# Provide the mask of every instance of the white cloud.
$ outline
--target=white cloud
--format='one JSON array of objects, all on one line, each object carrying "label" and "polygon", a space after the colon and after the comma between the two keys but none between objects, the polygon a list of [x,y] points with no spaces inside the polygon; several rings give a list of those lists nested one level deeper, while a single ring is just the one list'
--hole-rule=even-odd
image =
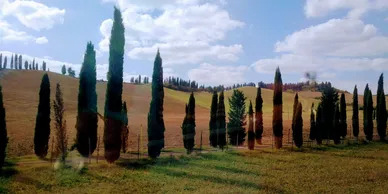
[{"label": "white cloud", "polygon": [[382,55],[388,53],[388,37],[379,34],[377,29],[374,25],[366,24],[360,20],[356,19],[332,19],[324,23],[306,28],[287,36],[284,41],[277,42],[275,46],[275,52],[289,52],[297,54],[308,55],[344,56],[371,56]]},{"label": "white cloud", "polygon": [[371,10],[384,10],[388,9],[388,0],[307,0],[304,8],[305,10],[305,15],[308,17],[320,17],[328,15],[331,12],[341,10],[348,10],[347,18],[358,18],[367,12]]},{"label": "white cloud", "polygon": [[[169,0],[161,1],[149,7],[150,1],[142,1],[144,2],[118,0],[117,2],[122,10],[124,24],[126,29],[126,46],[128,57],[135,59],[153,59],[157,49],[159,47],[166,63],[167,64],[174,64],[195,63],[202,62],[206,59],[210,59],[231,61],[235,61],[243,50],[241,45],[235,45],[227,46],[217,44],[217,41],[225,39],[227,32],[235,29],[244,26],[244,23],[231,19],[229,13],[217,4],[204,3],[200,0]],[[112,20],[108,19],[103,22],[100,27],[100,31],[103,37],[99,44],[100,51],[107,52],[109,43],[110,33],[110,29],[112,25]],[[156,16],[151,14],[152,9],[156,9],[156,4],[160,4],[159,9],[162,13]]]},{"label": "white cloud", "polygon": [[40,37],[36,39],[36,43],[39,44],[44,44],[48,43],[48,39],[47,38],[43,36],[44,37]]},{"label": "white cloud", "polygon": [[1,0],[4,1],[0,5],[1,15],[8,16],[13,16],[17,18],[23,25],[27,27],[38,31],[42,29],[48,29],[52,28],[56,24],[62,24],[64,21],[65,10],[54,7],[49,7],[44,4],[33,1],[16,0],[11,2],[7,0]]},{"label": "white cloud", "polygon": [[202,63],[199,67],[189,70],[188,75],[188,76],[191,80],[195,80],[202,84],[213,85],[217,85],[221,84],[227,86],[229,86],[236,83],[241,83],[245,81],[244,76],[244,75],[249,69],[249,67],[245,66],[219,66],[206,63]]}]

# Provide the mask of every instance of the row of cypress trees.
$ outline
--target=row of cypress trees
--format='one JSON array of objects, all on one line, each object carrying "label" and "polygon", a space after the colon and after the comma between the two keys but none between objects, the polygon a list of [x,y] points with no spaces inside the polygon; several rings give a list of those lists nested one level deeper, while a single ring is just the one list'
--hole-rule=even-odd
[{"label": "row of cypress trees", "polygon": [[[23,59],[22,55],[12,54],[10,64],[10,69],[17,69],[22,70],[23,68]],[[35,63],[35,58],[32,62],[28,63],[27,59],[24,63],[24,69],[27,70],[39,70],[39,64],[37,63]],[[7,56],[4,56],[4,62],[2,53],[0,53],[0,69],[7,69],[8,67],[8,60]],[[45,61],[42,62],[41,70],[46,71],[47,67],[47,65]]]},{"label": "row of cypress trees", "polygon": [[222,90],[220,93],[219,98],[216,90],[213,93],[211,107],[210,113],[209,130],[210,130],[209,137],[210,145],[214,147],[218,147],[222,150],[226,144],[226,119],[225,121],[226,116],[225,111],[224,97],[224,93]]}]

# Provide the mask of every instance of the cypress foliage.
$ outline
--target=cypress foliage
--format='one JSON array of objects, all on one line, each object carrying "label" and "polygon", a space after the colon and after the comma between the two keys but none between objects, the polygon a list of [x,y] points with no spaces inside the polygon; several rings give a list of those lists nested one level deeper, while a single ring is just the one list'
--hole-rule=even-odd
[{"label": "cypress foliage", "polygon": [[18,59],[19,65],[18,69],[21,70],[22,70],[22,55],[19,55],[19,61]]},{"label": "cypress foliage", "polygon": [[335,144],[339,144],[340,143],[340,139],[342,131],[341,132],[340,117],[340,108],[338,102],[335,107],[334,117],[333,124],[333,132],[331,134]]},{"label": "cypress foliage", "polygon": [[219,148],[223,149],[226,144],[226,121],[225,116],[226,118],[225,112],[224,95],[224,91],[221,91],[219,98],[217,110],[217,144],[219,147]]},{"label": "cypress foliage", "polygon": [[340,135],[343,139],[344,138],[347,136],[347,121],[346,104],[345,95],[346,94],[342,93],[340,99]]},{"label": "cypress foliage", "polygon": [[7,56],[4,57],[3,69],[6,69],[8,64],[7,61]]},{"label": "cypress foliage", "polygon": [[217,147],[217,110],[218,102],[217,104],[218,98],[217,91],[214,91],[213,93],[211,107],[210,113],[209,130],[209,137],[210,145],[213,147]]},{"label": "cypress foliage", "polygon": [[292,123],[291,127],[294,134],[295,129],[296,119],[295,115],[299,104],[298,97],[298,93],[296,93],[294,98],[293,111],[292,119]]},{"label": "cypress foliage", "polygon": [[42,68],[43,71],[46,71],[46,66],[47,66],[45,61],[43,61]]},{"label": "cypress foliage", "polygon": [[158,49],[154,64],[152,79],[152,99],[150,104],[150,108],[148,116],[148,153],[151,158],[157,158],[160,154],[161,150],[164,146],[164,136],[165,128],[163,116],[164,91],[163,84],[163,75],[162,58],[161,59],[159,50]]},{"label": "cypress foliage", "polygon": [[366,137],[367,140],[372,141],[373,137],[373,105],[372,94],[369,88],[368,83],[364,91],[364,106],[363,110],[364,120],[364,133]]},{"label": "cypress foliage", "polygon": [[[63,65],[61,70],[62,74],[62,75],[66,75],[66,72],[67,70],[65,65]],[[33,70],[34,68],[34,61],[33,63]]]},{"label": "cypress foliage", "polygon": [[358,97],[358,93],[357,86],[354,87],[353,96],[353,111],[352,120],[353,132],[353,136],[357,138],[358,140],[359,130],[359,114]]},{"label": "cypress foliage", "polygon": [[336,89],[331,86],[331,82],[330,84],[329,82],[327,87],[323,89],[321,98],[322,112],[322,138],[325,139],[333,139],[335,131],[333,124],[335,108],[339,98]]},{"label": "cypress foliage", "polygon": [[2,65],[3,63],[3,57],[1,53],[0,54],[0,69],[4,68],[3,67]]},{"label": "cypress foliage", "polygon": [[278,66],[275,73],[274,86],[273,107],[273,132],[275,140],[275,147],[278,149],[282,148],[283,128],[283,118],[282,93],[283,87],[281,75],[279,67]]},{"label": "cypress foliage", "polygon": [[294,117],[293,121],[294,125],[293,132],[293,139],[295,144],[299,149],[303,144],[303,126],[302,109],[302,105],[299,101],[296,108],[296,109],[294,113]]},{"label": "cypress foliage", "polygon": [[97,104],[96,81],[96,65],[95,52],[93,44],[90,41],[87,45],[85,54],[80,73],[79,87],[78,100],[78,109],[76,129],[77,129],[76,142],[78,152],[83,156],[86,157],[93,153],[96,147],[97,139],[98,118],[97,115]]},{"label": "cypress foliage", "polygon": [[315,140],[316,138],[316,123],[314,111],[314,103],[312,103],[310,117],[310,130],[309,139],[311,140]]},{"label": "cypress foliage", "polygon": [[11,69],[15,68],[14,67],[14,61],[13,63],[14,57],[12,53],[11,60]]},{"label": "cypress foliage", "polygon": [[262,109],[263,105],[263,101],[261,93],[261,87],[258,87],[257,91],[255,109],[255,137],[256,141],[258,144],[262,144],[263,124],[263,113]]},{"label": "cypress foliage", "polygon": [[56,134],[56,142],[57,142],[56,146],[56,150],[60,155],[60,161],[65,164],[65,160],[67,156],[67,146],[68,140],[66,126],[66,121],[64,118],[65,111],[64,106],[63,95],[59,83],[57,83],[56,89],[56,93],[54,102],[54,110]]},{"label": "cypress foliage", "polygon": [[253,111],[252,102],[250,101],[249,109],[248,114],[248,147],[251,151],[252,150],[254,149],[255,141],[255,135],[253,127]]},{"label": "cypress foliage", "polygon": [[29,64],[29,70],[32,70],[31,64]]},{"label": "cypress foliage", "polygon": [[15,56],[14,65],[15,69],[18,69],[18,56],[16,53]]},{"label": "cypress foliage", "polygon": [[230,109],[228,115],[229,122],[227,127],[228,129],[228,135],[230,144],[238,146],[243,144],[245,140],[246,132],[245,127],[246,123],[245,118],[246,120],[246,107],[245,102],[246,98],[243,92],[238,90],[233,90],[233,93],[231,98],[229,98]]},{"label": "cypress foliage", "polygon": [[128,122],[127,107],[125,100],[122,107],[123,124],[122,127],[122,152],[125,153],[126,153],[128,145],[129,130],[128,126]]},{"label": "cypress foliage", "polygon": [[4,164],[6,155],[6,149],[8,142],[7,132],[6,123],[6,114],[3,102],[2,88],[0,85],[0,170],[1,170]]},{"label": "cypress foliage", "polygon": [[384,90],[384,79],[383,74],[381,74],[378,81],[377,100],[376,111],[377,131],[381,141],[385,141],[387,124],[387,115],[386,102]]},{"label": "cypress foliage", "polygon": [[318,106],[317,110],[316,121],[316,128],[315,138],[317,142],[318,145],[321,145],[322,143],[322,138],[324,134],[323,125],[323,109],[321,103]]},{"label": "cypress foliage", "polygon": [[114,10],[114,19],[111,33],[109,49],[109,63],[108,80],[106,92],[105,111],[104,143],[105,149],[105,158],[110,164],[120,157],[121,144],[122,116],[121,117],[122,101],[123,79],[123,71],[124,49],[125,40],[124,33],[125,29],[124,28],[122,17],[120,10],[115,7]]},{"label": "cypress foliage", "polygon": [[186,104],[186,115],[183,122],[182,126],[183,140],[185,149],[186,149],[188,154],[190,154],[193,150],[194,146],[195,134],[195,126],[196,128],[195,119],[195,100],[194,95],[192,92],[189,98],[189,102],[187,106]]},{"label": "cypress foliage", "polygon": [[28,71],[28,61],[25,61],[24,66],[26,71],[27,69]]},{"label": "cypress foliage", "polygon": [[39,98],[39,102],[36,120],[34,139],[34,149],[35,153],[38,157],[42,158],[46,157],[48,149],[48,144],[50,133],[50,120],[51,122],[50,115],[50,84],[48,75],[45,73],[42,78],[42,81],[40,87]]},{"label": "cypress foliage", "polygon": [[35,70],[35,59],[33,59],[32,66],[32,70]]}]

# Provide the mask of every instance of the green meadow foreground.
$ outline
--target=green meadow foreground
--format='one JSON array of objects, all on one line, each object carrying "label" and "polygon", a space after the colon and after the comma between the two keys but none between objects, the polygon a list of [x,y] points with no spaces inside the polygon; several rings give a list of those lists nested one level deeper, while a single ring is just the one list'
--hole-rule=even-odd
[{"label": "green meadow foreground", "polygon": [[[56,170],[49,161],[38,161],[35,156],[28,156],[11,159],[11,163],[4,169],[4,174],[0,179],[0,191],[14,193],[33,193],[37,192],[58,193],[156,193],[194,192],[199,193],[319,193],[325,192],[336,193],[383,193],[388,191],[388,144],[375,142],[368,144],[359,144],[306,148],[302,150],[292,150],[288,148],[281,150],[273,150],[269,147],[253,151],[232,148],[223,152],[206,149],[203,153],[196,153],[189,155],[183,154],[185,150],[166,150],[159,159],[153,161],[149,159],[137,160],[137,156],[131,156],[125,155],[114,164],[108,164],[102,159],[97,165],[95,159],[81,170],[74,167]],[[68,164],[77,163],[77,157],[70,156],[68,160],[74,160]]]}]

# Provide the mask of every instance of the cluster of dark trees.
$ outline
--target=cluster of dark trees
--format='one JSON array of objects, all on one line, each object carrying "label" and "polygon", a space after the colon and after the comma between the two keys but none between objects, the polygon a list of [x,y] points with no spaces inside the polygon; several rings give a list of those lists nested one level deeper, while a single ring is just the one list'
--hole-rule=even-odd
[{"label": "cluster of dark trees", "polygon": [[137,78],[133,77],[131,77],[130,82],[131,83],[140,84],[144,83],[142,84],[149,84],[149,77],[144,77],[142,81],[142,78],[140,74]]},{"label": "cluster of dark trees", "polygon": [[[46,71],[47,67],[47,65],[45,61],[43,61],[41,67],[39,67],[39,64],[35,62],[35,60],[34,58],[32,62],[28,62],[26,59],[23,64],[23,56],[21,55],[16,54],[12,54],[10,62],[10,67],[9,69],[22,70],[23,70],[23,67],[26,70],[41,70]],[[8,69],[8,64],[8,60],[7,56],[4,56],[4,60],[1,52],[0,55],[0,69]]]},{"label": "cluster of dark trees", "polygon": [[61,69],[61,71],[62,75],[66,75],[66,73],[71,77],[73,77],[74,79],[75,75],[75,70],[74,70],[70,67],[66,68],[66,65],[64,64]]},{"label": "cluster of dark trees", "polygon": [[[332,87],[330,82],[323,82],[319,83],[307,81],[305,82],[291,83],[287,83],[283,84],[283,89],[284,91],[288,91],[289,90],[299,92],[297,91],[302,91],[306,89],[316,91],[322,92],[325,88]],[[273,89],[274,87],[274,83],[265,83],[261,81],[258,83],[258,87],[269,89]],[[340,91],[341,90],[335,89],[338,91]]]},{"label": "cluster of dark trees", "polygon": [[203,90],[201,91],[205,90],[205,87],[203,86],[199,87],[198,83],[196,81],[186,80],[182,79],[182,78],[170,76],[164,80],[164,86],[167,88],[173,89],[175,90],[189,92]]}]

